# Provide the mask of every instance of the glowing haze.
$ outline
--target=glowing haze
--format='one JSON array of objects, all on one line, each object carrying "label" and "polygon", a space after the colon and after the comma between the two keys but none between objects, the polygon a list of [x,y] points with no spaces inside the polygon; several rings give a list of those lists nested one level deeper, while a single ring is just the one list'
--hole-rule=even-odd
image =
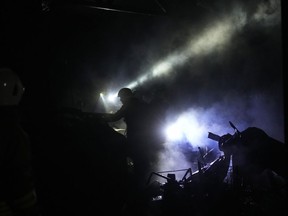
[{"label": "glowing haze", "polygon": [[[166,117],[167,127],[162,129],[167,132],[167,142],[163,144],[166,150],[159,154],[159,163],[155,170],[169,170],[187,168],[191,167],[193,162],[187,158],[187,152],[197,151],[198,147],[204,148],[208,147],[215,150],[217,156],[219,153],[215,141],[211,141],[207,137],[209,131],[221,135],[233,132],[228,122],[232,121],[240,131],[245,129],[250,126],[255,126],[261,128],[269,135],[281,141],[284,141],[284,124],[282,115],[283,111],[281,94],[276,98],[272,95],[282,89],[281,83],[271,84],[270,88],[279,87],[270,92],[271,89],[265,90],[256,90],[245,94],[245,88],[241,92],[237,92],[237,89],[221,94],[221,98],[215,99],[213,96],[214,92],[204,89],[206,80],[205,80],[201,94],[195,94],[194,101],[196,104],[196,99],[205,105],[188,104],[184,109],[168,109]],[[176,73],[179,75],[179,67],[186,65],[193,68],[188,73],[200,73],[204,78],[205,69],[195,70],[196,66],[192,64],[193,60],[200,59],[204,59],[208,55],[211,61],[217,61],[211,58],[211,53],[217,53],[219,57],[230,52],[235,52],[235,50],[229,50],[240,35],[245,34],[245,31],[253,26],[265,32],[277,25],[281,24],[280,1],[259,1],[254,10],[248,10],[243,5],[237,4],[229,11],[214,17],[213,21],[209,20],[195,35],[195,30],[181,48],[175,49],[159,60],[151,63],[151,67],[145,67],[140,76],[127,84],[123,85],[132,89],[137,89],[137,87],[147,85],[151,82],[170,76]],[[258,81],[256,76],[253,82],[248,80],[251,73],[244,74],[247,78],[247,82],[244,86],[250,82],[256,85]],[[254,69],[256,72],[255,66],[250,66],[249,70]],[[238,47],[237,52],[241,52],[242,47]],[[188,143],[189,149],[182,145]],[[250,60],[248,56],[243,56],[244,59]],[[206,87],[211,87],[210,82]],[[214,98],[209,102],[209,97]],[[276,74],[281,72],[275,71]]]}]

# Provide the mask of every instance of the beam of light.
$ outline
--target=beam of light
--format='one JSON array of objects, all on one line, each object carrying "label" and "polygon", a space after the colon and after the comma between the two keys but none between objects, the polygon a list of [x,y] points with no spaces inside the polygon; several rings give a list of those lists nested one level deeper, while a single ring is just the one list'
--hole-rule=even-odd
[{"label": "beam of light", "polygon": [[163,59],[156,63],[146,72],[145,72],[138,78],[126,86],[134,88],[143,83],[152,79],[167,75],[173,72],[176,66],[182,65],[193,58],[198,58],[216,51],[220,51],[228,47],[229,43],[235,34],[239,32],[250,22],[256,22],[263,25],[279,23],[280,4],[280,0],[271,0],[267,2],[259,4],[257,9],[248,21],[248,14],[240,7],[235,7],[230,14],[222,17],[204,28],[204,30],[197,35],[193,35],[186,45],[186,48],[177,50]]},{"label": "beam of light", "polygon": [[137,86],[138,86],[139,82],[137,81],[133,81],[135,82],[131,82],[128,86],[127,84],[127,88],[133,89],[134,88]]},{"label": "beam of light", "polygon": [[210,28],[198,37],[197,38],[192,40],[188,46],[188,47],[184,52],[188,59],[192,57],[195,57],[207,54],[220,48],[225,45],[225,43],[229,41],[229,40],[233,34],[233,26],[231,22],[231,20],[225,20],[215,24],[212,28]]},{"label": "beam of light", "polygon": [[[185,48],[176,50],[164,58],[153,65],[139,77],[125,86],[129,88],[134,89],[148,81],[169,75],[175,71],[175,67],[183,65],[192,59],[203,57],[213,52],[219,52],[224,51],[232,40],[234,35],[238,33],[249,23],[256,23],[263,26],[278,23],[281,16],[279,15],[280,11],[280,0],[270,0],[265,3],[260,3],[257,10],[248,18],[247,12],[242,7],[235,7],[230,14],[223,16],[206,26],[199,34],[191,36],[191,39],[187,43]],[[111,103],[116,100],[109,100]]]},{"label": "beam of light", "polygon": [[148,76],[149,75],[145,74],[143,76],[138,79],[138,81],[140,84],[146,81],[147,79],[148,81]]},{"label": "beam of light", "polygon": [[105,94],[101,92],[100,94],[100,98],[104,101],[105,101],[104,95]]},{"label": "beam of light", "polygon": [[187,43],[185,48],[176,50],[175,51],[153,65],[139,77],[125,86],[129,88],[134,89],[148,81],[169,75],[175,71],[175,67],[183,65],[194,58],[199,58],[214,52],[221,52],[227,49],[235,34],[240,32],[248,23],[256,23],[263,26],[270,25],[281,22],[280,8],[281,8],[279,0],[270,0],[265,3],[260,3],[257,10],[248,18],[247,12],[241,7],[235,7],[230,14],[223,16],[206,26],[199,34],[191,36],[191,39]]},{"label": "beam of light", "polygon": [[161,74],[166,74],[168,70],[169,72],[173,66],[173,64],[172,63],[167,61],[164,61],[155,66],[154,67],[152,70],[152,73],[153,77],[163,75]]},{"label": "beam of light", "polygon": [[137,79],[138,80],[132,82],[125,87],[132,89],[133,89],[137,87],[139,85],[149,80],[149,74],[145,74],[141,76]]},{"label": "beam of light", "polygon": [[101,101],[104,107],[106,113],[108,110],[107,101],[103,92],[102,91],[99,95],[101,99]]},{"label": "beam of light", "polygon": [[229,41],[233,34],[233,30],[235,30],[235,25],[233,25],[233,21],[226,18],[226,19],[219,21],[215,24],[214,24],[206,30],[200,33],[198,37],[193,37],[188,43],[185,49],[177,50],[172,54],[168,56],[151,67],[150,71],[143,74],[135,80],[125,86],[129,88],[134,89],[138,86],[152,79],[167,75],[171,73],[176,66],[184,64],[192,58],[199,57],[219,49],[225,45]]},{"label": "beam of light", "polygon": [[169,74],[173,71],[176,66],[184,64],[192,58],[200,57],[206,54],[208,54],[221,48],[230,40],[235,30],[235,25],[233,25],[233,21],[227,18],[220,21],[210,27],[206,27],[208,29],[200,33],[198,37],[194,37],[187,43],[186,48],[181,50],[177,50],[162,60],[158,62],[150,68],[149,72],[144,73],[138,78],[134,81],[127,85],[134,88],[143,83],[151,79],[160,77]]}]

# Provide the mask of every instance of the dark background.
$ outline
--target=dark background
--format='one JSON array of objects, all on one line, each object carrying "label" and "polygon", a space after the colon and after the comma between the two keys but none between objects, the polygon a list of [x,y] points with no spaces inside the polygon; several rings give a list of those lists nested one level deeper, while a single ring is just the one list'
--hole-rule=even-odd
[{"label": "dark background", "polygon": [[[179,56],[186,52],[191,41],[204,38],[208,41],[219,40],[212,32],[209,38],[205,32],[214,28],[219,21],[234,21],[235,27],[233,33],[224,44],[210,49],[204,54],[194,48],[187,61],[182,64],[176,64],[168,74],[154,78],[140,85],[135,89],[150,100],[161,98],[167,107],[166,119],[167,123],[175,122],[179,115],[196,127],[191,131],[192,140],[185,153],[197,146],[213,144],[208,142],[207,137],[208,130],[220,135],[233,132],[227,121],[232,121],[240,131],[251,126],[262,128],[268,135],[282,142],[286,142],[287,118],[285,111],[287,107],[286,93],[283,88],[287,85],[287,65],[285,61],[287,49],[285,30],[286,26],[285,1],[274,1],[258,0],[254,1],[208,0],[163,0],[159,1],[107,0],[73,0],[25,0],[2,0],[0,4],[0,66],[13,68],[20,76],[26,89],[21,105],[25,127],[31,136],[40,201],[46,211],[53,215],[57,209],[65,215],[73,214],[71,206],[77,206],[75,213],[79,215],[83,206],[90,206],[84,211],[95,213],[94,204],[103,195],[106,199],[106,188],[100,186],[104,183],[108,188],[108,192],[113,192],[114,165],[119,163],[117,155],[122,147],[115,145],[115,141],[123,142],[122,137],[111,139],[109,127],[104,129],[93,123],[85,124],[77,119],[62,122],[55,110],[65,107],[93,113],[103,112],[103,105],[98,93],[112,90],[116,92],[121,88],[136,80],[143,74],[150,73],[159,62],[166,61],[169,56]],[[176,147],[167,145],[166,151],[162,155],[167,165],[169,159],[175,167],[163,166],[164,170],[171,168],[178,169],[191,167]],[[115,156],[105,167],[106,157]],[[108,183],[103,180],[103,176],[109,179]]]}]

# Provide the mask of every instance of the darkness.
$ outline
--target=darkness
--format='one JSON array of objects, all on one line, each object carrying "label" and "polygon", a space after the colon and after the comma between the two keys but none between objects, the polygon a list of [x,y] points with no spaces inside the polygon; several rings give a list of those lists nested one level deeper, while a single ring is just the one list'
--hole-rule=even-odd
[{"label": "darkness", "polygon": [[[190,149],[205,143],[211,144],[207,139],[207,130],[220,134],[229,133],[228,121],[234,122],[240,130],[253,126],[263,129],[268,135],[286,144],[287,124],[287,93],[283,90],[287,83],[287,64],[285,60],[287,50],[285,26],[287,17],[283,12],[287,2],[278,0],[237,1],[187,0],[136,1],[128,0],[35,0],[19,1],[2,0],[0,4],[0,67],[12,67],[20,76],[26,90],[20,105],[24,126],[31,137],[33,149],[35,174],[40,200],[46,215],[53,215],[56,209],[64,215],[80,215],[82,210],[88,216],[105,209],[101,206],[110,199],[111,203],[122,203],[120,195],[126,188],[116,187],[126,181],[120,170],[124,160],[119,153],[124,142],[123,137],[106,125],[100,125],[86,116],[87,113],[94,113],[97,120],[97,112],[104,112],[99,96],[100,92],[116,91],[136,80],[144,74],[150,74],[160,62],[172,62],[169,57],[178,57],[171,70],[167,70],[167,74],[161,75],[136,86],[135,90],[150,100],[163,99],[167,104],[166,123],[185,115],[191,122],[195,121],[200,129],[198,140],[190,143]],[[220,26],[225,26],[226,21],[231,21],[227,31],[219,36],[215,32],[205,33],[221,22]],[[170,161],[177,161],[175,168],[163,164],[162,169],[182,168],[190,163],[183,160],[178,161],[177,156]],[[167,152],[176,152],[179,150],[167,148]],[[79,206],[73,210],[68,208],[72,205]],[[83,198],[74,200],[74,194]],[[206,38],[201,45],[200,38]],[[222,37],[227,39],[221,43]]]}]

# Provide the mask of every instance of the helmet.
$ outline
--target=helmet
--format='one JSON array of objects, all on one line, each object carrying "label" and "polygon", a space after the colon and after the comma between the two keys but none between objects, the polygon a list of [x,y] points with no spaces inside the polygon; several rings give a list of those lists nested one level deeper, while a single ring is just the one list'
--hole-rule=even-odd
[{"label": "helmet", "polygon": [[127,88],[124,88],[120,89],[118,93],[118,97],[123,98],[132,97],[133,95],[133,93],[131,89]]},{"label": "helmet", "polygon": [[5,106],[18,105],[21,99],[24,92],[24,88],[21,81],[19,77],[14,71],[9,68],[0,68],[0,106]]}]

